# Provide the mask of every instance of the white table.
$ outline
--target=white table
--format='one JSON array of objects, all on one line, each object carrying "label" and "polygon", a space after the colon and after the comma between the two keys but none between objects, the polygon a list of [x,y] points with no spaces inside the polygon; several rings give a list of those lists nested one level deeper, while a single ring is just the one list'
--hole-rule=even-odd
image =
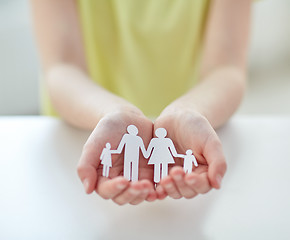
[{"label": "white table", "polygon": [[169,199],[152,203],[144,203],[138,206],[118,206],[110,201],[102,199],[95,194],[85,195],[75,169],[82,147],[89,133],[74,129],[56,119],[41,117],[0,117],[0,239],[137,239],[238,239],[290,239],[290,117],[235,117],[224,127],[218,131],[223,143],[228,162],[228,171],[220,191],[214,191],[191,200],[173,200]]}]

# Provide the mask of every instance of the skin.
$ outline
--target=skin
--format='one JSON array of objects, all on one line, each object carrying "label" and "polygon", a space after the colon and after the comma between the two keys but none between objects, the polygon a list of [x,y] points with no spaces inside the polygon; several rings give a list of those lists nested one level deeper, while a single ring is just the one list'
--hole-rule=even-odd
[{"label": "skin", "polygon": [[[152,201],[169,196],[176,199],[182,197],[191,198],[209,191],[213,188],[219,189],[226,170],[226,163],[221,143],[214,130],[226,122],[237,108],[243,96],[246,85],[246,66],[251,0],[216,0],[211,3],[208,22],[206,28],[203,57],[199,84],[165,108],[153,124],[142,112],[129,102],[111,93],[99,86],[91,80],[87,71],[82,36],[75,1],[71,0],[31,0],[32,9],[37,39],[47,87],[54,106],[62,118],[70,124],[79,128],[93,130],[91,135],[84,146],[78,166],[78,174],[84,186],[86,193],[96,192],[105,199],[112,199],[115,203],[122,205],[127,203],[138,204],[145,200]],[[140,181],[132,183],[122,177],[122,155],[113,155],[113,166],[110,170],[110,178],[102,178],[102,167],[99,159],[101,151],[107,142],[111,143],[112,149],[116,149],[121,138],[129,124],[135,124],[139,130],[139,135],[143,140],[146,148],[155,130],[160,127],[166,128],[168,135],[174,142],[178,153],[183,153],[188,149],[193,149],[199,165],[191,174],[184,174],[181,159],[176,159],[176,165],[170,169],[169,175],[160,182],[155,190],[153,183],[153,169],[141,155],[139,176]]]}]

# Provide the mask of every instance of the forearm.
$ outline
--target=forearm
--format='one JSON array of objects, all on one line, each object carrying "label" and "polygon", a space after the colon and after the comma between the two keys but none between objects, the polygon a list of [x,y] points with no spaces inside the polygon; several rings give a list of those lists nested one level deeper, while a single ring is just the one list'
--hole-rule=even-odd
[{"label": "forearm", "polygon": [[186,94],[175,101],[166,108],[163,112],[164,115],[168,111],[185,111],[198,112],[206,118],[215,129],[225,123],[238,107],[243,97],[246,86],[246,73],[239,68],[228,66],[224,66],[212,71],[210,74],[204,76],[204,77],[197,86],[192,89]]},{"label": "forearm", "polygon": [[32,9],[35,25],[36,34],[39,47],[40,55],[47,87],[53,106],[60,116],[69,123],[75,126],[86,129],[93,129],[102,117],[108,113],[115,111],[122,111],[127,108],[131,111],[137,111],[137,109],[127,102],[102,88],[93,82],[87,74],[87,67],[84,46],[76,1],[64,0],[66,1],[35,0],[31,0]]},{"label": "forearm", "polygon": [[211,3],[210,7],[209,18],[207,23],[201,67],[200,72],[201,75],[199,84],[185,95],[174,102],[164,111],[180,110],[181,114],[185,110],[199,113],[208,119],[212,127],[216,128],[222,125],[233,113],[239,105],[243,97],[246,85],[247,54],[250,19],[251,0],[240,1],[224,0],[216,0]]},{"label": "forearm", "polygon": [[180,103],[188,101],[188,108],[196,111],[204,115],[215,129],[223,124],[233,113],[239,105],[243,97],[246,85],[247,55],[250,20],[251,0],[238,1],[226,0],[216,0],[211,3],[204,41],[204,46],[201,67],[200,83],[193,89],[180,99]]},{"label": "forearm", "polygon": [[73,125],[80,128],[92,130],[103,116],[111,112],[128,110],[129,111],[141,113],[142,112],[125,100],[109,92],[96,84],[88,77],[86,73],[76,66],[68,64],[58,64],[60,65],[55,65],[46,70],[45,77],[47,86],[52,103],[55,109],[64,120]]}]

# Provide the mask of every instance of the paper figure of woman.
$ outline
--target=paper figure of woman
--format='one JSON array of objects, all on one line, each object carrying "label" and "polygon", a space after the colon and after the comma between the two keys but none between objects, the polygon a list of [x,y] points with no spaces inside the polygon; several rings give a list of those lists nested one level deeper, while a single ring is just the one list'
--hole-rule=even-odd
[{"label": "paper figure of woman", "polygon": [[175,162],[173,156],[175,157],[179,156],[178,155],[171,139],[170,138],[166,138],[167,133],[166,129],[162,128],[158,128],[155,132],[156,138],[151,139],[147,150],[147,154],[146,158],[150,157],[148,163],[149,164],[154,164],[154,182],[157,183],[164,177],[168,175],[168,164],[174,164]]},{"label": "paper figure of woman", "polygon": [[112,168],[112,156],[110,156],[114,153],[118,153],[117,152],[116,150],[111,150],[111,145],[110,143],[106,143],[106,148],[104,148],[102,152],[100,157],[101,163],[103,166],[103,170],[102,175],[105,177],[109,177],[109,172],[111,166]]}]

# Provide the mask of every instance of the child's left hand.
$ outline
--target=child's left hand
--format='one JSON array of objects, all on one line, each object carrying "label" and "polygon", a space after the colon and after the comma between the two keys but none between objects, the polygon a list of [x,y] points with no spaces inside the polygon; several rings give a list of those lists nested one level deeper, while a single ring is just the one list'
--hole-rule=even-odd
[{"label": "child's left hand", "polygon": [[192,173],[185,174],[182,167],[183,165],[183,159],[177,158],[174,167],[172,167],[168,176],[162,179],[157,189],[157,193],[164,196],[164,193],[175,199],[183,197],[188,198],[192,198],[201,193],[206,193],[213,188],[219,189],[221,185],[221,181],[226,171],[226,164],[221,143],[217,135],[207,119],[197,112],[180,109],[178,110],[169,107],[166,111],[166,113],[162,113],[159,118],[155,121],[154,128],[164,127],[168,133],[168,137],[172,139],[179,154],[184,154],[187,149],[191,149],[198,162],[199,166],[194,168]]}]

